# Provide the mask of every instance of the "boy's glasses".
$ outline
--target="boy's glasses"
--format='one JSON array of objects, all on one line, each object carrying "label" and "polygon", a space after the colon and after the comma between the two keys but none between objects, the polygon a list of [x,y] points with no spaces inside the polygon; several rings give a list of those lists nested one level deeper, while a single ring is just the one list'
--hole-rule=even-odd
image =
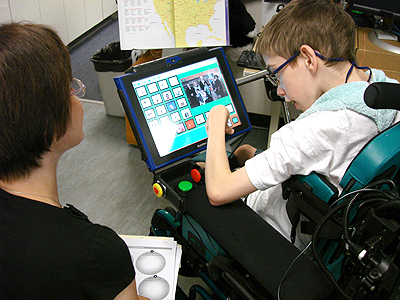
[{"label": "boy's glasses", "polygon": [[267,77],[270,82],[275,86],[281,85],[279,84],[281,83],[280,81],[276,74],[281,70],[288,64],[297,57],[300,53],[300,51],[298,51],[288,59],[274,70],[275,71],[271,71],[268,67],[266,68],[270,71],[270,75],[268,76]]},{"label": "boy's glasses", "polygon": [[86,87],[82,82],[82,81],[76,78],[73,78],[72,80],[71,87],[72,93],[71,91],[71,96],[82,97],[85,95],[85,91]]},{"label": "boy's glasses", "polygon": [[[267,68],[270,72],[270,75],[268,76],[267,77],[270,82],[276,86],[280,85],[281,83],[279,79],[276,75],[282,69],[293,60],[300,54],[300,51],[298,51],[294,54],[282,64],[275,69],[274,71],[270,71],[269,69],[267,66]],[[346,59],[342,58],[327,58],[323,56],[319,53],[314,50],[314,52],[316,55],[318,57],[323,60],[334,61],[343,61]],[[346,78],[346,83],[347,81],[347,76]]]}]

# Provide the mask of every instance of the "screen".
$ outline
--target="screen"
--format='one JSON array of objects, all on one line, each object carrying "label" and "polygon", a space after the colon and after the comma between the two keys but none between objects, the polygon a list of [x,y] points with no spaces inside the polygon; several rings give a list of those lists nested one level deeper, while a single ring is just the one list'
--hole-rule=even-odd
[{"label": "screen", "polygon": [[385,17],[391,18],[400,19],[400,1],[396,0],[352,0],[352,9],[354,9]]},{"label": "screen", "polygon": [[205,127],[208,114],[212,107],[216,105],[224,105],[229,111],[228,125],[235,128],[236,135],[250,129],[249,121],[240,96],[227,64],[221,48],[218,48],[207,52],[181,59],[177,59],[178,63],[174,64],[156,63],[154,69],[150,65],[133,74],[129,74],[121,76],[125,91],[125,110],[129,119],[129,115],[139,135],[149,168],[153,170],[200,151],[206,147],[207,132]]}]

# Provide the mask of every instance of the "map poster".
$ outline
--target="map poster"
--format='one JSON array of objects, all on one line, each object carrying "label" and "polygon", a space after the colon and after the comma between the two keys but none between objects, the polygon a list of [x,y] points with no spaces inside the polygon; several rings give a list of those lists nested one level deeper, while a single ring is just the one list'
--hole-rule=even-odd
[{"label": "map poster", "polygon": [[120,0],[118,3],[118,12],[121,50],[144,49],[177,48],[222,46],[229,45],[229,41],[228,0]]},{"label": "map poster", "polygon": [[177,48],[194,47],[200,47],[223,46],[229,45],[228,1],[222,0],[174,0],[175,30]]},{"label": "map poster", "polygon": [[120,39],[121,50],[144,49],[175,48],[174,21],[173,1],[169,0],[120,0],[118,3],[118,12]]}]

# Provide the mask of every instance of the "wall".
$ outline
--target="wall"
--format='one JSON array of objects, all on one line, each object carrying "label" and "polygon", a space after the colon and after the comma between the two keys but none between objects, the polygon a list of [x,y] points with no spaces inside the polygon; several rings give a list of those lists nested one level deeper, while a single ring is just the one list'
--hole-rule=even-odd
[{"label": "wall", "polygon": [[29,21],[49,25],[56,29],[65,44],[69,43],[94,26],[113,13],[117,11],[117,5],[115,0],[0,0],[0,22],[15,21]]}]

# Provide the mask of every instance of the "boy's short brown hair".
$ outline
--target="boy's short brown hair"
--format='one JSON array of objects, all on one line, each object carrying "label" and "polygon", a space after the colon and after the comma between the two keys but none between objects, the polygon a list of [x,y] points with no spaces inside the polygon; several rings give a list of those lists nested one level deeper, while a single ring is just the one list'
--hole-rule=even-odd
[{"label": "boy's short brown hair", "polygon": [[[336,4],[331,0],[292,0],[277,14],[272,19],[264,28],[257,42],[256,47],[258,54],[277,55],[287,59],[298,51],[302,45],[308,45],[325,57],[328,58],[342,58],[350,60],[355,60],[355,22],[351,17],[340,5]],[[336,62],[326,61],[327,65],[332,65]]]}]

